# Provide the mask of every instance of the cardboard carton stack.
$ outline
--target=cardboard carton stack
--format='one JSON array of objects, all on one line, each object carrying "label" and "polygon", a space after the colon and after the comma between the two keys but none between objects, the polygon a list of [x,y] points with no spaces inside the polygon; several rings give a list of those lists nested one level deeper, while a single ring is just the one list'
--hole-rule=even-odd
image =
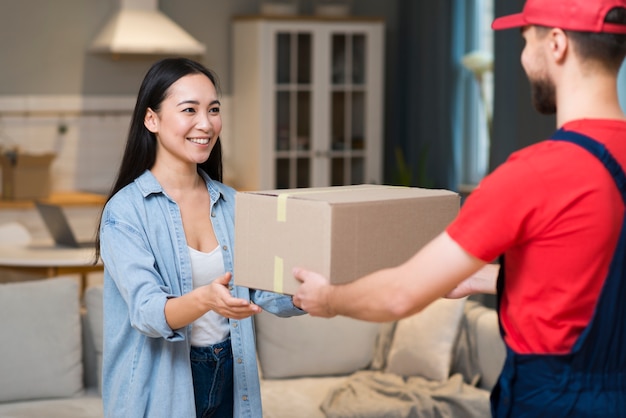
[{"label": "cardboard carton stack", "polygon": [[33,154],[24,153],[13,150],[0,150],[0,164],[2,168],[2,198],[9,200],[34,199],[45,198],[49,196],[50,192],[50,167],[51,163],[55,157],[55,153]]},{"label": "cardboard carton stack", "polygon": [[290,270],[296,266],[307,268],[324,274],[334,283],[345,283],[382,268],[395,266],[407,260],[424,245],[445,229],[458,213],[460,202],[458,194],[451,191],[377,185],[358,185],[321,188],[275,190],[237,193],[236,201],[234,278],[237,285],[289,294],[296,292],[298,285]]}]

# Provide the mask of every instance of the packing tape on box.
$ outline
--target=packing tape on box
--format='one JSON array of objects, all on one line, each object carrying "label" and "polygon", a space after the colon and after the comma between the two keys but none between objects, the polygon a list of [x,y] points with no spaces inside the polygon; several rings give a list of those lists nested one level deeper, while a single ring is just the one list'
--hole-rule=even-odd
[{"label": "packing tape on box", "polygon": [[282,193],[277,196],[277,222],[286,222],[287,208],[286,209],[287,203],[287,201],[288,197],[292,195],[291,193]]}]

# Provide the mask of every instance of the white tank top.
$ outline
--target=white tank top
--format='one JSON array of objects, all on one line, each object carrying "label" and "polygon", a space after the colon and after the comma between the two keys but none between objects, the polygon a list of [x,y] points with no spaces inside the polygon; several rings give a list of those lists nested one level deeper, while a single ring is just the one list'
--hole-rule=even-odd
[{"label": "white tank top", "polygon": [[[193,289],[209,284],[217,278],[225,274],[225,270],[223,261],[223,257],[220,245],[209,253],[203,253],[188,246],[191,260]],[[209,311],[195,321],[193,323],[191,334],[191,346],[203,347],[215,344],[224,341],[229,335],[229,326],[227,318],[218,314],[213,311]]]}]

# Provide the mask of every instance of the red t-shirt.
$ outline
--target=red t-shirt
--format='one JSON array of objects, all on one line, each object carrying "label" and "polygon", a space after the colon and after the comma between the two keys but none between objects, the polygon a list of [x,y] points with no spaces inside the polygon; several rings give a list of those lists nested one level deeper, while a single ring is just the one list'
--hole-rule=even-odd
[{"label": "red t-shirt", "polygon": [[[509,159],[483,181],[465,202],[458,217],[447,229],[448,234],[469,253],[489,263],[503,253],[506,257],[506,279],[500,313],[507,344],[517,353],[567,353],[590,320],[616,246],[625,211],[624,204],[613,179],[599,160],[580,146],[562,141],[543,141],[512,154]],[[564,124],[563,129],[582,133],[604,144],[622,167],[626,168],[626,122],[614,120],[579,120]]]}]

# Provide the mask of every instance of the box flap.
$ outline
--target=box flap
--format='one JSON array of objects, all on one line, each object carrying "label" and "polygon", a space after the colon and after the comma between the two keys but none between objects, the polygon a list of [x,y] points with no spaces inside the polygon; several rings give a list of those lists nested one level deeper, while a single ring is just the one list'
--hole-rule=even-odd
[{"label": "box flap", "polygon": [[329,187],[269,190],[241,192],[245,193],[280,197],[294,199],[302,199],[316,201],[323,201],[332,204],[355,203],[374,201],[383,201],[399,199],[409,199],[436,196],[456,196],[458,195],[450,190],[417,188],[411,187],[365,184],[360,185],[336,186]]}]

